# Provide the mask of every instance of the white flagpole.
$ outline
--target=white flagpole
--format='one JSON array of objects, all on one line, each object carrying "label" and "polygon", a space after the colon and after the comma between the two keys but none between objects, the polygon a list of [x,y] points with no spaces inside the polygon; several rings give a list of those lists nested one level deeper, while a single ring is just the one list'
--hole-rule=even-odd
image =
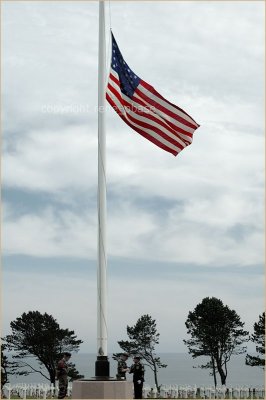
[{"label": "white flagpole", "polygon": [[107,356],[107,304],[106,300],[107,284],[106,278],[107,266],[106,239],[106,142],[105,119],[105,85],[106,73],[105,75],[106,57],[105,30],[105,9],[104,0],[99,0],[99,44],[98,67],[98,254],[97,277],[97,359],[95,369],[95,377],[109,377],[109,364]]}]

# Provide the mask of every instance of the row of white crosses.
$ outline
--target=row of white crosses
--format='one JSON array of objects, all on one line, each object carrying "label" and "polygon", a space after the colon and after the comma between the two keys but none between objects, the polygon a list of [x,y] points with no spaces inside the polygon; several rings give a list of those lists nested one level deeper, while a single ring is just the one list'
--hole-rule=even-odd
[{"label": "row of white crosses", "polygon": [[[11,395],[19,395],[19,397],[23,399],[27,399],[27,397],[33,397],[37,399],[44,399],[53,397],[57,397],[58,393],[58,382],[56,382],[56,385],[39,383],[40,384],[29,384],[23,383],[13,384],[7,383],[3,388],[3,392],[6,398],[11,399]],[[67,396],[71,397],[72,389],[72,383],[69,383],[68,386]]]},{"label": "row of white crosses", "polygon": [[[265,399],[265,390],[264,386],[258,386],[254,388],[251,388],[247,386],[239,386],[232,388],[208,386],[203,386],[199,388],[199,394],[201,399],[249,399]],[[11,396],[17,394],[20,398],[25,399],[28,397],[33,397],[37,399],[44,399],[58,396],[58,382],[56,382],[56,386],[52,385],[39,383],[40,384],[27,384],[23,383],[19,384],[6,384],[3,389],[6,398],[11,399]],[[197,386],[183,385],[162,385],[159,395],[156,388],[152,388],[146,384],[143,389],[143,398],[168,398],[195,399],[197,395]],[[67,396],[70,397],[72,393],[72,383],[69,382]]]},{"label": "row of white crosses", "polygon": [[[227,398],[232,399],[265,399],[265,390],[264,386],[258,386],[254,388],[251,388],[247,386],[239,386],[227,388],[224,386],[219,387],[209,386],[203,386],[199,388],[199,395],[201,399],[223,399]],[[162,385],[160,389],[160,393],[158,395],[157,389],[149,386],[145,385],[143,389],[143,398],[176,398],[187,399],[191,398],[196,399],[197,395],[197,386],[183,385]]]}]

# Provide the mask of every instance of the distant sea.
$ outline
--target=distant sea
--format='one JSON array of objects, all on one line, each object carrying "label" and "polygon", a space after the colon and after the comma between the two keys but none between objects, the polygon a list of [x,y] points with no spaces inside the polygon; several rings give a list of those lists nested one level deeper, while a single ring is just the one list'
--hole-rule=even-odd
[{"label": "distant sea", "polygon": [[[206,363],[207,359],[203,358],[193,359],[189,354],[181,353],[159,353],[162,363],[166,363],[168,367],[159,369],[158,378],[159,384],[197,385],[197,387],[211,385],[214,383],[213,377],[209,375],[209,370],[192,367]],[[264,371],[258,367],[245,366],[245,355],[232,357],[228,364],[228,368],[227,387],[241,386],[246,385],[252,387],[261,386],[265,384]],[[88,379],[95,375],[95,362],[96,358],[95,354],[83,353],[77,353],[72,356],[71,361],[76,364],[76,369]],[[48,382],[41,374],[33,373],[27,376],[9,376],[10,383],[37,383]],[[145,383],[154,388],[154,379],[153,374],[149,367],[145,365]],[[115,378],[117,362],[112,359],[112,355],[109,356],[110,366],[110,375]],[[37,361],[32,361],[32,366],[36,368],[38,365]],[[219,375],[217,375],[217,383],[220,385]],[[130,366],[132,361],[131,359],[126,363]],[[128,375],[128,380],[132,380],[132,375]],[[30,359],[26,360],[29,364]]]}]

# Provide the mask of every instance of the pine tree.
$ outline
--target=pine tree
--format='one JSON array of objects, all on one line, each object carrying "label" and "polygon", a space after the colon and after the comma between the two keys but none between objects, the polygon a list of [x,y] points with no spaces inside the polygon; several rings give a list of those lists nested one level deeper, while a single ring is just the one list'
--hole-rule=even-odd
[{"label": "pine tree", "polygon": [[5,345],[1,343],[1,391],[3,387],[8,381],[8,359],[6,355],[4,354],[5,346]]},{"label": "pine tree", "polygon": [[248,341],[248,332],[242,329],[244,325],[235,311],[224,305],[222,301],[214,297],[210,298],[208,297],[203,299],[201,303],[197,305],[194,311],[189,313],[186,321],[187,333],[193,337],[189,340],[183,340],[188,347],[189,351],[193,358],[204,356],[209,357],[210,361],[206,364],[198,367],[203,368],[207,368],[211,369],[211,373],[214,377],[214,383],[217,384],[216,377],[216,373],[220,374],[221,384],[225,386],[228,372],[227,365],[232,355],[241,354],[245,352],[247,347],[242,344]]},{"label": "pine tree", "polygon": [[256,352],[259,354],[256,356],[252,356],[248,354],[247,353],[246,360],[246,365],[253,366],[258,366],[264,369],[265,367],[265,312],[263,312],[263,314],[259,316],[259,320],[258,322],[254,324],[254,333],[251,337],[251,341],[255,343],[256,345]]},{"label": "pine tree", "polygon": [[[152,319],[152,317],[148,315],[142,315],[137,321],[135,325],[131,327],[127,325],[127,334],[129,338],[129,341],[119,341],[118,343],[121,349],[132,356],[137,355],[141,357],[145,361],[145,365],[149,366],[152,370],[154,375],[155,384],[158,391],[160,391],[160,387],[158,381],[158,368],[166,368],[168,365],[161,363],[160,357],[155,354],[155,345],[159,343],[159,338],[160,334],[157,332],[156,321]],[[114,354],[114,359],[118,359],[117,358],[119,354]]]},{"label": "pine tree", "polygon": [[[56,368],[57,363],[64,352],[77,352],[82,341],[78,339],[74,332],[67,329],[61,329],[55,318],[47,313],[42,314],[37,311],[29,311],[10,323],[12,333],[4,338],[6,348],[10,351],[16,352],[13,356],[13,369],[20,375],[27,375],[34,372],[39,373],[52,383],[55,384]],[[83,378],[79,374],[73,363],[70,363],[69,376],[73,379]],[[32,366],[29,359],[33,357],[38,361],[39,369]],[[44,371],[44,367],[48,373],[48,377]]]}]

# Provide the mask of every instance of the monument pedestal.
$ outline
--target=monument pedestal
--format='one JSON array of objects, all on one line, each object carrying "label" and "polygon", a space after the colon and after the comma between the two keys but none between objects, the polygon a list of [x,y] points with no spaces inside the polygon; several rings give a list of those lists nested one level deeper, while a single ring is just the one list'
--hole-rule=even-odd
[{"label": "monument pedestal", "polygon": [[72,399],[133,399],[133,384],[134,383],[110,378],[106,380],[90,379],[82,379],[74,381],[72,385]]}]

